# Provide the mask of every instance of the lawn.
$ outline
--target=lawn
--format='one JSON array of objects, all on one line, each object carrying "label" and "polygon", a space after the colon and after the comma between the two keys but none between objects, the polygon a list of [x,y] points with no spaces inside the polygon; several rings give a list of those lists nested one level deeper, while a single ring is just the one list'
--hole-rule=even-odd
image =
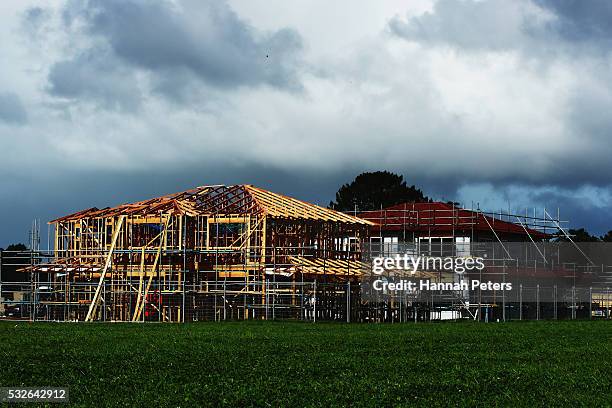
[{"label": "lawn", "polygon": [[372,324],[348,324],[280,322],[244,322],[174,325],[154,324],[0,323],[0,386],[69,386],[71,403],[81,406],[279,406],[288,407],[343,405],[385,406],[394,405],[444,406],[449,405],[599,406],[612,404],[612,322],[604,321],[560,322]]}]

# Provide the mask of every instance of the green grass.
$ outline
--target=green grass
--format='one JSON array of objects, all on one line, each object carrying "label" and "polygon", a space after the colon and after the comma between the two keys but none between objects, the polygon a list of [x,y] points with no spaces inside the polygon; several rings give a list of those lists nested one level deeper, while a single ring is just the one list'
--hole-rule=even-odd
[{"label": "green grass", "polygon": [[82,406],[281,406],[288,407],[343,405],[385,406],[394,405],[445,406],[449,405],[512,406],[610,406],[612,402],[612,321],[563,322],[398,324],[328,324],[265,322],[205,323],[180,325],[148,324],[0,323],[0,386],[69,386],[71,403]]}]

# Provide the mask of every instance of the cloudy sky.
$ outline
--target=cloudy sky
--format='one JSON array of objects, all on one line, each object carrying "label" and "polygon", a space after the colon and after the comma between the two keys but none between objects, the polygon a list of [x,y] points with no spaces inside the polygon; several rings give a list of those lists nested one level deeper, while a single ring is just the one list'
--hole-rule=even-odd
[{"label": "cloudy sky", "polygon": [[340,185],[364,170],[391,169],[436,198],[477,204],[486,209],[538,207],[560,208],[562,217],[597,234],[612,229],[612,3],[608,1],[441,0],[437,1],[283,0],[74,0],[51,2],[16,0],[0,2],[0,246],[25,239],[33,217],[45,222],[54,217],[88,207],[113,205],[205,184],[248,183],[326,205]]}]

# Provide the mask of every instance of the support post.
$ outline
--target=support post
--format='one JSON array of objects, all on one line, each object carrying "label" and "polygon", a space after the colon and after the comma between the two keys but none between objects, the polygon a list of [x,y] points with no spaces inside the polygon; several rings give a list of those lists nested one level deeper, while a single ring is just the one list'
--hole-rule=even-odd
[{"label": "support post", "polygon": [[[146,298],[151,286],[153,280],[154,274],[158,267],[159,261],[161,257],[162,250],[166,244],[167,240],[167,231],[169,220],[168,216],[159,236],[160,241],[158,249],[151,271],[149,275],[149,279],[146,286],[144,290],[144,294],[139,293],[139,298],[136,305],[132,321],[138,321],[140,318],[146,302]],[[159,284],[158,287],[159,290]]]},{"label": "support post", "polygon": [[351,319],[350,318],[351,309],[350,305],[351,299],[350,292],[351,288],[350,281],[351,280],[347,281],[347,285],[346,294],[347,292],[346,300],[347,304],[346,317],[346,322],[349,323],[350,323]]},{"label": "support post", "polygon": [[[3,303],[4,303],[4,299],[2,296],[2,259],[2,255],[3,251],[0,251],[0,302]],[[3,309],[4,311],[4,308]]]},{"label": "support post", "polygon": [[575,286],[572,286],[572,314],[571,312],[572,319],[573,321],[576,317],[576,312],[575,293]]},{"label": "support post", "polygon": [[316,324],[316,309],[317,301],[316,297],[317,291],[317,282],[315,278],[314,284],[314,288],[313,303],[313,320]]},{"label": "support post", "polygon": [[554,285],[554,320],[556,320],[558,319],[557,302],[557,285]]},{"label": "support post", "polygon": [[111,246],[109,250],[103,270],[101,272],[100,279],[92,300],[89,307],[87,315],[85,321],[92,321],[95,313],[95,310],[100,299],[101,290],[105,279],[106,273],[109,268],[112,261],[112,256],[121,228],[126,217],[125,215],[121,215],[118,220],[116,224],[115,230],[112,239]]},{"label": "support post", "polygon": [[522,284],[520,284],[519,287],[519,320],[522,320],[523,312],[522,292]]},{"label": "support post", "polygon": [[607,315],[606,317],[609,319],[610,317],[610,287],[606,288],[606,292],[608,300],[607,305],[609,307],[606,307]]},{"label": "support post", "polygon": [[186,257],[187,235],[187,220],[186,217],[184,222],[182,222],[182,227],[183,231],[181,232],[182,236],[183,261],[183,268],[181,288],[182,295],[181,316],[181,322],[185,324],[185,315],[187,311],[186,308],[186,272],[187,274],[186,265]]},{"label": "support post", "polygon": [[536,320],[540,320],[540,286],[538,283],[536,286]]},{"label": "support post", "polygon": [[590,287],[589,290],[589,320],[593,319],[592,318],[592,305],[593,301],[592,296],[592,287]]}]

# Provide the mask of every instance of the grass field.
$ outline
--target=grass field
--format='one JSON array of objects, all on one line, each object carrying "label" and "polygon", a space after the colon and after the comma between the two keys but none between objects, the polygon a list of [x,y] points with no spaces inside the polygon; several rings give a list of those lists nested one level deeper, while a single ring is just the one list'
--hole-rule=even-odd
[{"label": "grass field", "polygon": [[500,324],[453,323],[388,325],[378,324],[361,325],[263,322],[207,323],[180,325],[142,324],[0,323],[0,386],[69,386],[71,403],[83,406],[291,406],[365,405],[370,406],[409,405],[444,406],[448,405],[559,406],[610,406],[612,402],[612,322],[523,322]]}]

